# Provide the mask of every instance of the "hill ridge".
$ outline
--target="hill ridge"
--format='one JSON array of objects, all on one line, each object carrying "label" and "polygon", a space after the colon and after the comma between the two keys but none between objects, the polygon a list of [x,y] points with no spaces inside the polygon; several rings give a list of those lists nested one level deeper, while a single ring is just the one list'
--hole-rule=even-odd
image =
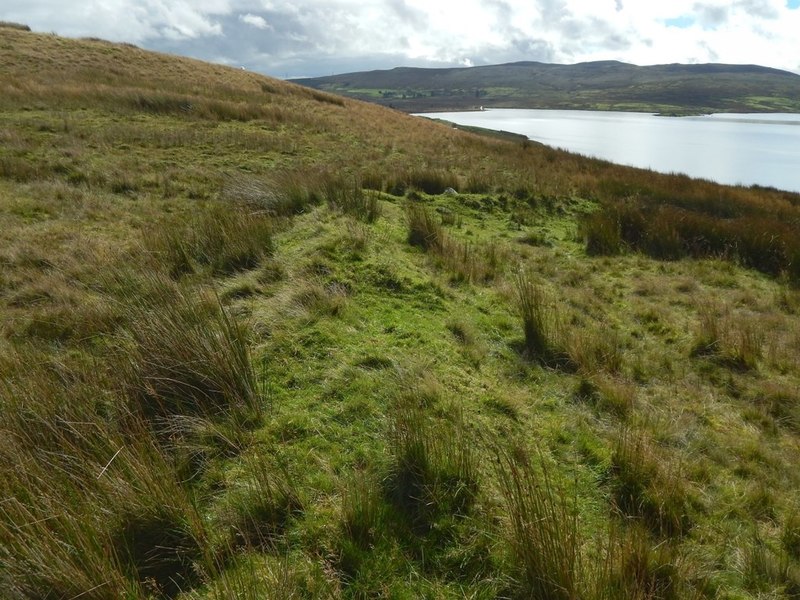
[{"label": "hill ridge", "polygon": [[706,63],[694,64],[675,63],[641,66],[614,60],[602,60],[568,64],[557,64],[532,61],[519,61],[493,65],[441,68],[406,67],[291,80],[301,85],[374,102],[410,112],[472,109],[476,107],[587,109],[646,111],[677,114],[719,112],[800,112],[800,75],[774,68],[751,64]]}]

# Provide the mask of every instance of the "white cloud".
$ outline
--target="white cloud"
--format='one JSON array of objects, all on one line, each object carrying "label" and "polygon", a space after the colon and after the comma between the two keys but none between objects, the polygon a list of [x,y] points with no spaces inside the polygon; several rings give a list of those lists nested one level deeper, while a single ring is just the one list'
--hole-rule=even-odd
[{"label": "white cloud", "polygon": [[349,66],[350,70],[407,65],[435,65],[482,64],[522,60],[537,60],[566,63],[611,59],[641,64],[680,62],[754,63],[800,72],[796,32],[800,30],[800,10],[789,10],[785,0],[672,0],[665,2],[642,0],[392,0],[3,0],[0,19],[27,23],[37,30],[76,36],[96,36],[208,59],[225,60],[266,72],[290,71],[306,75],[327,74]]},{"label": "white cloud", "polygon": [[240,21],[262,30],[272,29],[271,25],[262,17],[258,15],[247,13],[238,17]]}]

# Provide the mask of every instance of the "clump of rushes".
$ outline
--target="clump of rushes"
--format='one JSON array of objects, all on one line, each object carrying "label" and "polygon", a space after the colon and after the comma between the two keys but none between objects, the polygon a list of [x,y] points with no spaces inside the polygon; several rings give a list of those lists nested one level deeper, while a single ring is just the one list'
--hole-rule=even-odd
[{"label": "clump of rushes", "polygon": [[579,234],[585,242],[587,254],[591,256],[606,256],[620,254],[623,248],[619,222],[610,210],[594,212],[584,217],[579,226]]},{"label": "clump of rushes", "polygon": [[749,370],[756,369],[763,354],[764,334],[752,321],[745,318],[732,318],[727,307],[719,307],[712,304],[701,308],[699,314],[699,325],[691,352],[692,357],[706,356],[716,360],[721,365],[738,370]]},{"label": "clump of rushes", "polygon": [[194,565],[202,558],[202,548],[183,514],[166,504],[135,511],[124,517],[121,525],[111,542],[117,555],[121,557],[124,569],[129,577],[140,582],[144,589],[161,597],[174,598],[178,593],[195,585],[200,580]]},{"label": "clump of rushes", "polygon": [[179,287],[156,287],[162,297],[153,304],[152,299],[134,306],[136,316],[127,332],[119,339],[126,367],[121,374],[126,392],[131,401],[133,412],[152,420],[178,415],[219,415],[242,407],[258,412],[257,384],[245,332],[215,299],[208,298],[204,301]]},{"label": "clump of rushes", "polygon": [[505,255],[497,244],[491,243],[482,246],[459,241],[443,234],[442,242],[438,248],[438,253],[447,269],[453,273],[456,280],[467,282],[487,282],[492,280],[497,276],[505,261]]},{"label": "clump of rushes", "polygon": [[290,518],[301,509],[302,505],[294,480],[288,469],[265,455],[255,454],[246,457],[244,461],[248,474],[245,481],[231,490],[224,502],[225,506],[221,518],[222,525],[229,533],[230,543],[234,546],[267,549],[273,548],[279,535],[283,532]]},{"label": "clump of rushes", "polygon": [[338,554],[337,567],[353,584],[364,571],[369,572],[368,562],[381,554],[381,550],[376,550],[387,535],[397,533],[391,523],[391,518],[380,477],[370,471],[357,471],[346,485],[342,495],[341,535],[338,541]]},{"label": "clump of rushes", "polygon": [[592,596],[598,600],[623,598],[634,600],[675,600],[686,596],[683,592],[679,566],[680,559],[675,544],[661,542],[655,545],[646,529],[635,524],[627,529],[613,524],[609,536],[608,547],[604,549],[604,560],[599,563],[600,571],[595,578],[596,593]]},{"label": "clump of rushes", "polygon": [[352,216],[361,221],[368,223],[374,223],[380,216],[382,212],[378,192],[371,190],[364,190],[356,179],[351,182],[341,178],[330,177],[322,183],[322,190],[330,208]]},{"label": "clump of rushes", "polygon": [[[107,596],[124,595],[128,585],[116,559],[107,550],[108,518],[119,508],[108,495],[106,484],[130,453],[126,451],[98,483],[98,474],[125,442],[94,409],[93,403],[101,397],[100,391],[82,390],[39,366],[42,356],[26,353],[14,367],[17,372],[25,365],[29,378],[23,379],[3,376],[0,380],[0,409],[4,415],[0,428],[0,545],[0,588],[4,597],[15,598],[75,597],[101,582],[106,582],[103,591]],[[114,476],[113,483],[126,487],[125,482]]]},{"label": "clump of rushes", "polygon": [[505,254],[497,244],[492,243],[485,246],[480,246],[454,239],[445,232],[440,220],[434,212],[421,205],[411,203],[406,207],[406,219],[408,227],[408,242],[412,245],[417,246],[439,258],[445,268],[453,274],[456,281],[470,282],[485,282],[495,278],[505,262]]},{"label": "clump of rushes", "polygon": [[437,251],[441,249],[444,238],[444,231],[435,213],[420,205],[414,203],[407,205],[406,212],[406,219],[408,227],[408,240],[409,244],[420,247],[425,250],[432,250]]},{"label": "clump of rushes", "polygon": [[689,511],[689,494],[677,468],[667,468],[643,433],[625,429],[621,432],[612,456],[613,496],[615,506],[623,515],[635,519],[639,519],[656,534],[666,537],[680,536],[688,532],[693,523]]},{"label": "clump of rushes", "polygon": [[59,366],[60,373],[38,368],[34,377],[10,387],[0,386],[0,406],[7,418],[0,432],[0,494],[4,499],[0,511],[0,560],[3,591],[11,597],[25,598],[57,596],[67,598],[143,597],[151,593],[168,598],[196,583],[202,570],[209,566],[205,530],[192,501],[146,427],[134,416],[125,414],[122,401],[95,382]]},{"label": "clump of rushes", "polygon": [[393,458],[390,476],[386,479],[388,496],[394,504],[408,519],[413,529],[422,534],[429,532],[438,518],[456,515],[466,515],[474,503],[479,486],[476,456],[459,417],[455,423],[433,425],[422,409],[409,404],[395,407],[390,435],[390,446]]},{"label": "clump of rushes", "polygon": [[390,193],[394,195],[403,195],[406,190],[414,188],[422,191],[427,194],[436,195],[444,193],[447,188],[457,189],[459,184],[457,177],[452,173],[445,170],[427,167],[429,168],[419,168],[407,170],[396,175],[386,182],[386,186]]},{"label": "clump of rushes", "polygon": [[523,325],[525,350],[530,358],[546,363],[557,361],[561,357],[557,347],[557,342],[561,324],[559,315],[556,308],[544,287],[529,270],[519,268],[514,275],[513,282],[516,303]]},{"label": "clump of rushes", "polygon": [[267,214],[250,212],[236,206],[215,205],[203,210],[190,221],[185,223],[175,220],[162,224],[145,235],[145,244],[159,263],[163,265],[173,278],[192,273],[205,267],[217,275],[225,275],[244,270],[255,268],[263,258],[272,252],[273,223]]},{"label": "clump of rushes", "polygon": [[361,548],[368,548],[373,545],[376,540],[384,514],[383,496],[377,479],[371,472],[359,471],[353,477],[344,491],[342,505],[342,527],[349,538]]},{"label": "clump of rushes", "polygon": [[519,575],[518,586],[518,596],[538,600],[575,600],[581,596],[581,547],[580,530],[576,511],[565,491],[557,488],[542,459],[534,463],[526,457],[515,456],[510,452],[499,451],[497,458],[497,468],[500,485],[510,529],[508,542]]},{"label": "clump of rushes", "polygon": [[661,191],[652,195],[644,195],[604,201],[600,211],[586,217],[581,227],[590,254],[616,254],[625,245],[641,251],[654,258],[672,260],[685,256],[700,257],[719,256],[775,276],[784,275],[796,282],[800,273],[797,258],[800,248],[795,226],[797,207],[788,203],[778,206],[766,204],[760,206],[750,198],[740,197],[726,198],[719,194],[689,198],[685,195]]}]

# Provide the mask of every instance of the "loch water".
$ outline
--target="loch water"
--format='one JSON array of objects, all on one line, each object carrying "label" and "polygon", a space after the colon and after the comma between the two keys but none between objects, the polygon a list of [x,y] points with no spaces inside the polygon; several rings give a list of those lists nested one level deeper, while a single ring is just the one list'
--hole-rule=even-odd
[{"label": "loch water", "polygon": [[621,164],[650,169],[664,173],[680,173],[725,184],[766,186],[800,193],[800,114],[716,114],[700,116],[672,117],[630,112],[516,109],[488,109],[483,111],[435,113],[427,113],[421,116],[446,120],[454,123],[522,134],[547,145]]}]

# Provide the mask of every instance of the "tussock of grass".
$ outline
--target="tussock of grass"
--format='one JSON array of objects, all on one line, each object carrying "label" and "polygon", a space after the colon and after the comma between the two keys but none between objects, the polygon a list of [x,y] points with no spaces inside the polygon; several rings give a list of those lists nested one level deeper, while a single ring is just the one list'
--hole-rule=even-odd
[{"label": "tussock of grass", "polygon": [[341,179],[330,177],[322,183],[322,190],[328,204],[331,209],[350,215],[359,220],[368,223],[373,223],[381,216],[381,208],[378,194],[371,190],[365,191],[356,181],[349,183]]},{"label": "tussock of grass", "polygon": [[302,505],[294,480],[286,468],[264,455],[247,456],[244,463],[249,472],[249,478],[228,494],[219,522],[228,532],[230,543],[233,547],[242,546],[267,550],[275,549],[277,541],[285,529],[290,518],[301,511]]},{"label": "tussock of grass", "polygon": [[501,453],[498,458],[498,475],[510,527],[509,542],[514,562],[519,572],[519,596],[528,598],[573,600],[581,596],[582,577],[580,531],[576,513],[567,495],[556,488],[547,469],[543,463],[536,464],[516,459],[511,454]]},{"label": "tussock of grass", "polygon": [[605,371],[609,373],[619,373],[622,369],[624,363],[622,341],[619,334],[609,328],[596,327],[573,331],[568,342],[568,353],[571,360],[578,368],[582,372],[590,374],[600,371]]},{"label": "tussock of grass", "polygon": [[780,590],[787,597],[791,598],[800,593],[800,569],[784,556],[776,552],[765,543],[764,539],[756,532],[744,550],[742,567],[745,586],[754,593],[768,593]]},{"label": "tussock of grass", "polygon": [[522,320],[525,352],[531,359],[540,361],[546,364],[555,364],[564,363],[565,355],[561,348],[563,332],[563,322],[557,306],[535,274],[525,269],[518,269],[514,276],[513,283],[517,309]]},{"label": "tussock of grass", "polygon": [[622,514],[634,519],[639,519],[656,534],[669,537],[682,535],[688,532],[693,522],[690,512],[689,494],[686,484],[673,467],[665,465],[650,443],[642,433],[633,433],[623,430],[618,439],[612,458],[612,470],[614,477],[614,504]]},{"label": "tussock of grass", "polygon": [[395,506],[408,516],[413,529],[426,534],[442,516],[467,514],[474,502],[479,486],[476,458],[462,425],[458,422],[451,426],[444,424],[435,429],[420,407],[400,406],[394,411],[390,440],[390,446],[393,459],[390,476],[387,480],[387,492]]},{"label": "tussock of grass", "polygon": [[139,304],[131,329],[119,340],[127,359],[123,377],[124,387],[131,400],[132,410],[148,419],[161,419],[183,414],[216,416],[240,408],[259,410],[256,380],[244,331],[214,299],[204,303],[178,288],[164,288],[164,293],[155,306]]},{"label": "tussock of grass", "polygon": [[711,304],[701,307],[699,329],[691,351],[691,356],[709,356],[716,359],[722,364],[735,369],[744,370],[756,369],[763,355],[764,335],[756,324],[746,317],[731,315],[729,309]]},{"label": "tussock of grass", "polygon": [[30,27],[27,25],[13,22],[5,21],[0,21],[0,28],[20,30],[21,31],[31,31]]},{"label": "tussock of grass", "polygon": [[480,336],[474,325],[464,318],[455,317],[448,320],[446,327],[463,348],[463,352],[472,365],[478,368],[480,364],[486,357],[488,350],[486,345]]},{"label": "tussock of grass", "polygon": [[754,404],[772,418],[779,425],[793,431],[800,431],[800,391],[777,382],[769,382],[759,388],[752,398]]},{"label": "tussock of grass", "polygon": [[610,538],[605,562],[602,566],[605,572],[600,575],[599,580],[601,584],[596,593],[597,598],[616,598],[674,600],[690,596],[682,584],[679,569],[680,558],[676,551],[676,546],[668,543],[653,544],[647,531],[641,527],[635,525],[627,529],[613,529]]},{"label": "tussock of grass", "polygon": [[624,244],[659,259],[672,260],[687,256],[695,257],[722,256],[771,275],[784,274],[793,280],[798,279],[798,259],[800,247],[793,224],[797,218],[798,206],[789,202],[776,202],[770,205],[760,205],[748,198],[697,196],[693,197],[669,196],[660,193],[649,196],[638,196],[634,199],[609,200],[602,211],[589,216],[583,221],[582,230],[588,253],[608,255],[620,253]]},{"label": "tussock of grass", "polygon": [[782,532],[781,541],[786,552],[793,560],[800,560],[800,516],[796,513],[791,513],[787,515]]},{"label": "tussock of grass", "polygon": [[306,310],[311,316],[340,316],[347,306],[349,291],[346,286],[336,282],[325,283],[320,280],[311,280],[298,282],[296,290],[293,297],[296,304]]},{"label": "tussock of grass", "polygon": [[632,412],[635,405],[635,389],[630,383],[603,376],[595,376],[590,378],[582,377],[575,391],[575,397],[582,402],[587,402],[598,410],[608,412],[624,419]]},{"label": "tussock of grass", "polygon": [[215,274],[222,275],[255,268],[263,258],[271,252],[274,224],[266,215],[244,211],[240,207],[220,205],[203,211],[190,222],[185,224],[175,222],[162,225],[146,233],[145,242],[157,261],[164,265],[174,279],[202,268],[208,268]]},{"label": "tussock of grass", "polygon": [[322,174],[309,174],[303,175],[289,171],[282,171],[269,178],[244,175],[228,176],[220,193],[221,199],[235,206],[242,206],[250,213],[256,215],[260,213],[280,217],[284,217],[300,214],[322,201],[323,197],[322,185],[320,181]]}]

